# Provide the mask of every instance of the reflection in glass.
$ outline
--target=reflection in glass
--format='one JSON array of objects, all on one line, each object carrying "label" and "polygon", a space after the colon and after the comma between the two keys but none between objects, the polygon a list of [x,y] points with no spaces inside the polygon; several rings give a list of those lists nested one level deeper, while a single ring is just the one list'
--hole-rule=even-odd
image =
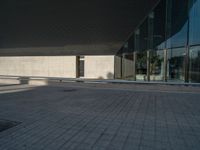
[{"label": "reflection in glass", "polygon": [[184,81],[184,72],[185,68],[184,70],[185,64],[184,65],[185,61],[185,48],[179,48],[175,49],[172,49],[168,51],[168,78],[169,80],[180,81]]},{"label": "reflection in glass", "polygon": [[140,49],[138,50],[147,50],[148,44],[148,19],[146,19],[142,24],[140,27],[139,32],[140,30],[139,35],[139,47]]},{"label": "reflection in glass", "polygon": [[134,40],[134,35],[133,35],[129,38],[128,43],[128,50],[129,48],[128,53],[133,53],[134,49],[134,43],[135,45]]},{"label": "reflection in glass", "polygon": [[164,49],[165,43],[165,33],[166,25],[165,27],[166,15],[166,0],[161,0],[159,4],[157,5],[153,11],[154,12],[153,27],[153,48],[162,49]]},{"label": "reflection in glass", "polygon": [[189,74],[190,78],[190,82],[200,82],[200,46],[198,46],[190,48],[190,69]]},{"label": "reflection in glass", "polygon": [[173,48],[178,47],[185,46],[187,42],[188,21],[188,13],[187,15],[188,9],[188,1],[186,0],[182,0],[181,2],[176,0],[167,0],[167,23],[166,21],[167,27],[167,32],[166,30],[167,36],[167,48]]},{"label": "reflection in glass", "polygon": [[189,32],[189,41],[190,45],[193,45],[200,44],[200,0],[190,0],[190,8],[191,6],[189,13],[190,24],[189,27],[190,27]]},{"label": "reflection in glass", "polygon": [[146,77],[147,73],[147,52],[145,51],[143,52],[138,52],[137,54],[136,69],[136,80],[143,80],[143,81],[147,80],[147,75]]},{"label": "reflection in glass", "polygon": [[125,56],[124,54],[123,63],[123,77],[126,79],[133,79],[133,54],[126,54]]},{"label": "reflection in glass", "polygon": [[162,81],[164,77],[164,51],[152,51],[150,57],[150,80],[153,81]]},{"label": "reflection in glass", "polygon": [[114,69],[115,73],[114,72],[115,78],[116,79],[122,79],[122,68],[123,70],[122,61],[122,55],[118,54],[115,56],[115,58],[114,63],[115,61],[114,65]]},{"label": "reflection in glass", "polygon": [[[147,73],[151,81],[164,81],[168,80],[181,82],[183,81],[188,82],[188,74],[190,82],[200,82],[200,0],[160,0],[158,4],[154,8],[146,17],[143,21],[135,31],[133,35],[126,42],[123,48],[120,52],[120,54],[131,54],[130,59],[129,56],[124,56],[124,61],[122,67],[123,73],[126,79],[128,79],[133,75],[134,79],[141,80],[147,80]],[[147,51],[150,52],[150,58],[147,58]],[[134,51],[134,57],[136,61],[133,61],[132,55]],[[190,50],[188,51],[187,47],[190,47]],[[149,60],[147,64],[147,59]],[[133,67],[129,66],[133,65]]]}]

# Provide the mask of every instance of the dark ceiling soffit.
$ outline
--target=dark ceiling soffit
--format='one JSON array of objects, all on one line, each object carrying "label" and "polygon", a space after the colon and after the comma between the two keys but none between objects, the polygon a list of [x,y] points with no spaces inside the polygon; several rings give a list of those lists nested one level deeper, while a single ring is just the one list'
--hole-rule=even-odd
[{"label": "dark ceiling soffit", "polygon": [[3,56],[69,56],[88,55],[116,55],[118,50],[122,43],[114,43],[116,44],[89,45],[70,45],[62,47],[50,47],[24,48],[12,48],[0,49],[0,57]]}]

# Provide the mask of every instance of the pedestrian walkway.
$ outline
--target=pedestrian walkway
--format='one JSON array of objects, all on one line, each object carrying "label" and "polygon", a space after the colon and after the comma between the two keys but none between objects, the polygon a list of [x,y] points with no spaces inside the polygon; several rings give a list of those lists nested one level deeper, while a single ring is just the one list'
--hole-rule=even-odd
[{"label": "pedestrian walkway", "polygon": [[163,85],[113,84],[99,84],[95,83],[91,84],[81,83],[53,83],[47,86],[40,86],[40,87],[24,85],[0,85],[0,119],[10,120],[19,124],[0,133],[0,150],[93,150],[184,150],[200,150],[200,87]]}]

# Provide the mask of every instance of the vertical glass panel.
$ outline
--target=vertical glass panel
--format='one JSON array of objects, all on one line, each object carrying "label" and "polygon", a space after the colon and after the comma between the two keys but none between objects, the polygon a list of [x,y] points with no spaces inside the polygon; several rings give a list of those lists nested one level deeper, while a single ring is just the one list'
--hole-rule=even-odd
[{"label": "vertical glass panel", "polygon": [[200,44],[200,0],[190,0],[190,6],[189,15],[190,23],[189,28],[190,26],[189,33],[189,44],[192,45]]},{"label": "vertical glass panel", "polygon": [[191,47],[190,50],[190,71],[189,69],[190,82],[200,82],[200,46],[194,46],[196,47]]},{"label": "vertical glass panel", "polygon": [[164,77],[164,51],[152,51],[150,57],[150,80],[153,81],[162,81]]},{"label": "vertical glass panel", "polygon": [[148,16],[148,36],[147,45],[148,43],[147,48],[148,50],[152,50],[153,48],[153,33],[154,29],[153,31],[154,27],[154,12],[151,12]]},{"label": "vertical glass panel", "polygon": [[127,79],[133,79],[133,54],[127,54],[125,55],[124,56],[123,65],[124,69],[123,70],[124,78]]},{"label": "vertical glass panel", "polygon": [[140,33],[139,40],[140,42],[139,41],[140,49],[138,50],[147,50],[148,42],[148,19],[146,19],[142,24],[140,27]]},{"label": "vertical glass panel", "polygon": [[138,28],[134,33],[134,51],[139,51],[140,49],[140,31]]},{"label": "vertical glass panel", "polygon": [[115,78],[116,79],[122,79],[122,56],[118,54],[115,56],[115,60],[114,63],[115,61],[114,66],[114,70],[115,74],[114,72]]},{"label": "vertical glass panel", "polygon": [[185,58],[185,54],[186,56],[185,50],[187,49],[183,48],[175,48],[177,49],[172,49],[168,51],[168,79],[172,81],[184,81],[184,77],[185,73],[184,74],[185,67],[185,63],[184,65],[185,61],[184,62]]},{"label": "vertical glass panel", "polygon": [[165,47],[165,31],[166,15],[166,0],[161,0],[157,7],[155,8],[153,12],[154,12],[153,29],[153,48],[158,49],[164,49]]},{"label": "vertical glass panel", "polygon": [[188,22],[188,13],[187,15],[188,9],[188,0],[181,0],[181,2],[177,0],[167,0],[167,32],[167,48],[171,48],[184,46],[187,44],[187,40]]},{"label": "vertical glass panel", "polygon": [[121,53],[132,53],[134,50],[134,36],[131,36],[128,40],[124,45],[122,49],[123,52]]},{"label": "vertical glass panel", "polygon": [[131,53],[134,51],[134,36],[131,36],[128,41],[128,50],[129,48],[128,52]]},{"label": "vertical glass panel", "polygon": [[143,80],[143,81],[147,80],[147,53],[148,52],[145,51],[137,53],[136,69],[136,80]]}]

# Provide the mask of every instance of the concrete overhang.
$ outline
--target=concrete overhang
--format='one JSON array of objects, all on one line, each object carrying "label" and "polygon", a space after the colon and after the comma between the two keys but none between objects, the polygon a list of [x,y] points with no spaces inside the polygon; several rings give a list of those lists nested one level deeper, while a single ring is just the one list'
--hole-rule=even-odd
[{"label": "concrete overhang", "polygon": [[148,12],[157,0],[101,0],[89,0],[85,1],[79,0],[80,1],[60,0],[56,1],[48,0],[36,1],[38,0],[30,0],[28,1],[24,0],[18,1],[6,0],[2,0],[0,7],[1,12],[0,15],[1,20],[0,27],[0,56],[36,56],[43,55],[41,56],[62,55],[98,55],[115,54],[121,47],[129,35],[140,21]]},{"label": "concrete overhang", "polygon": [[115,55],[117,52],[122,43],[110,43],[106,44],[97,44],[85,45],[87,44],[81,45],[67,45],[63,47],[37,47],[19,48],[8,48],[0,49],[0,57],[3,56],[64,56],[85,55]]}]

